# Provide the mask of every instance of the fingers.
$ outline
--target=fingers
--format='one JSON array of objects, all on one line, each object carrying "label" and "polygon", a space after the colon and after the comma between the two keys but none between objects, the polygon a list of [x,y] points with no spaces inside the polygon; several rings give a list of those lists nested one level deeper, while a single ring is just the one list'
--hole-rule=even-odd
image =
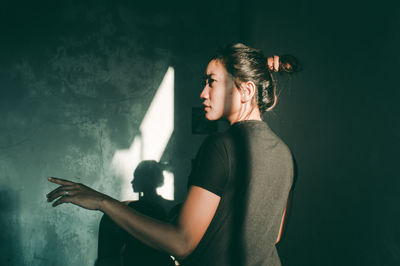
[{"label": "fingers", "polygon": [[68,185],[70,186],[60,186],[47,194],[46,196],[50,202],[51,200],[49,199],[55,199],[53,198],[57,197],[68,194],[70,195],[71,191],[76,189],[76,187],[74,186]]},{"label": "fingers", "polygon": [[68,203],[71,202],[71,197],[69,196],[63,196],[61,197],[51,205],[54,207],[55,207],[59,205],[64,203]]},{"label": "fingers", "polygon": [[51,205],[54,207],[64,203],[71,203],[83,208],[91,210],[99,210],[101,201],[106,197],[102,194],[82,184],[69,181],[58,178],[49,177],[48,180],[53,183],[59,184],[60,186],[50,192],[46,196],[48,202],[55,202]]},{"label": "fingers", "polygon": [[76,183],[70,181],[59,178],[52,177],[48,177],[48,181],[61,185],[72,185]]},{"label": "fingers", "polygon": [[62,185],[50,192],[46,195],[48,203],[49,202],[51,202],[58,198],[60,198],[52,205],[55,206],[70,201],[70,197],[76,194],[76,191],[78,184],[75,183],[70,181],[59,178],[51,177],[50,176],[47,180],[53,183]]},{"label": "fingers", "polygon": [[66,197],[70,198],[76,195],[77,193],[77,191],[75,190],[61,190],[56,193],[55,193],[50,196],[48,196],[47,201],[50,202],[51,202],[60,197]]}]

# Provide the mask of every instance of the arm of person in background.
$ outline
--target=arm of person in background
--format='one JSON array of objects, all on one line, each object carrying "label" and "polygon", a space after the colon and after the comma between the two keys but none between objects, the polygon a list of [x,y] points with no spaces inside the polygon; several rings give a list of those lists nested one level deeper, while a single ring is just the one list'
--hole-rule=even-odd
[{"label": "arm of person in background", "polygon": [[144,215],[130,208],[129,206],[106,195],[98,192],[84,185],[69,181],[57,178],[49,178],[48,181],[61,185],[46,195],[49,202],[56,200],[53,204],[54,207],[64,203],[71,203],[86,209],[102,211],[110,217],[116,223],[137,239],[154,248],[162,251],[181,259],[187,257],[196,247],[200,241],[212,220],[220,201],[220,197],[209,191],[197,186],[191,186],[182,208],[177,225],[168,224],[154,219]]}]

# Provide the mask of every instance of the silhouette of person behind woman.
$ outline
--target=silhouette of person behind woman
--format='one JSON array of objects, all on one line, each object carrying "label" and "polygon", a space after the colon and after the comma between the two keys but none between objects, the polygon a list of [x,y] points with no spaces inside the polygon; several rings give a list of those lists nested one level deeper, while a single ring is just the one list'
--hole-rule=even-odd
[{"label": "silhouette of person behind woman", "polygon": [[[148,246],[137,240],[113,222],[107,215],[103,215],[100,222],[98,245],[98,258],[96,262],[96,266],[121,265],[125,266],[132,265],[175,265],[169,255],[156,250]],[[133,191],[139,193],[139,200],[124,202],[130,207],[138,211],[143,214],[161,221],[167,221],[167,210],[170,204],[169,201],[164,199],[156,193],[156,189],[163,185],[164,178],[160,164],[152,160],[143,161],[139,164],[134,172],[134,177],[131,182]]]}]

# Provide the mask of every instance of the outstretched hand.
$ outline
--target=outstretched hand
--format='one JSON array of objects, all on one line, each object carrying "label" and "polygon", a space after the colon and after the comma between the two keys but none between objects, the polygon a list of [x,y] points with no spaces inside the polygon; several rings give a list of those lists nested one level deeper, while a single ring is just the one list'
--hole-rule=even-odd
[{"label": "outstretched hand", "polygon": [[59,187],[50,192],[46,196],[48,202],[52,202],[56,200],[52,205],[54,207],[64,203],[71,203],[86,209],[93,210],[101,210],[101,203],[106,199],[111,197],[96,191],[82,184],[73,182],[59,178],[49,177],[47,181],[60,185]]}]

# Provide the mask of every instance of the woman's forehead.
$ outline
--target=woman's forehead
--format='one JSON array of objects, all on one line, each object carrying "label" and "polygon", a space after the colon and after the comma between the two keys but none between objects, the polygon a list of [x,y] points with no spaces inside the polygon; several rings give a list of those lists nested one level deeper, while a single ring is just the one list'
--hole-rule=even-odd
[{"label": "woman's forehead", "polygon": [[218,60],[211,60],[208,65],[206,71],[206,76],[215,77],[224,77],[226,74],[226,70],[223,64]]}]

